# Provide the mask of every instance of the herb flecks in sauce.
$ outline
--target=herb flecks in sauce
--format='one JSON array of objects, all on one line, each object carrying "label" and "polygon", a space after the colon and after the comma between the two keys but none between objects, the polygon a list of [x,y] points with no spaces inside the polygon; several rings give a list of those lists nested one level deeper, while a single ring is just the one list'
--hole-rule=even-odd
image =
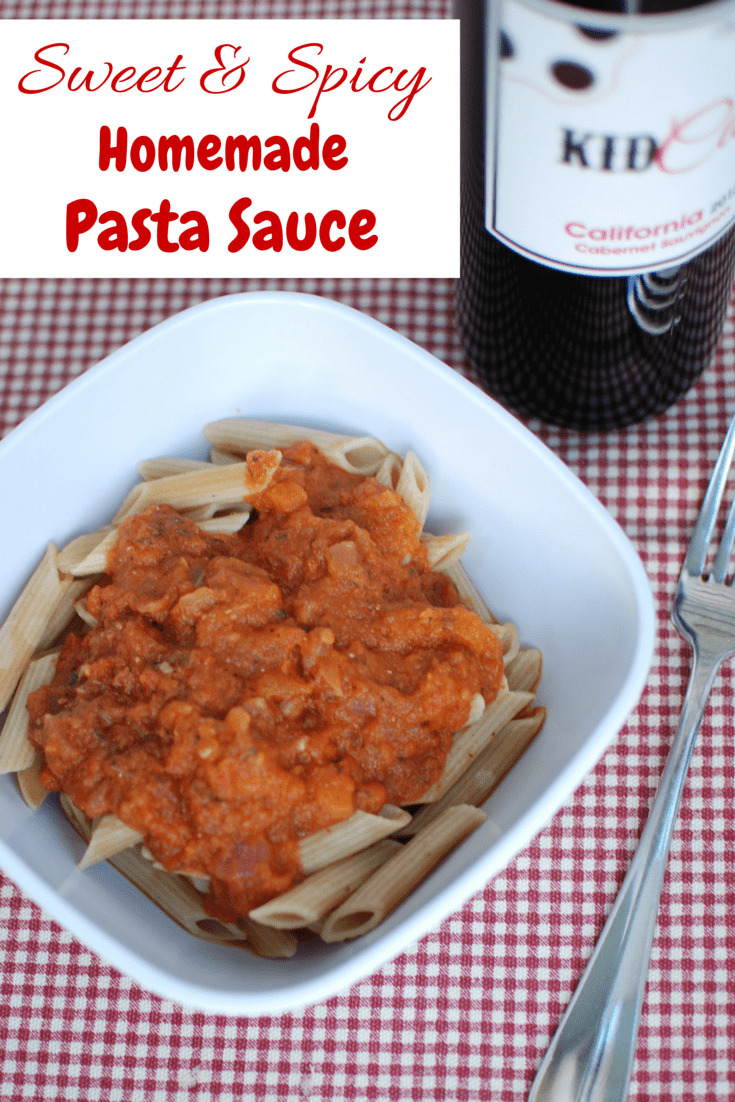
[{"label": "herb flecks in sauce", "polygon": [[398,496],[373,479],[345,473],[306,442],[289,448],[269,487],[252,498],[255,518],[236,535],[210,535],[168,506],[154,506],[122,523],[104,582],[91,590],[86,603],[99,624],[82,637],[68,636],[52,683],[30,697],[31,739],[44,753],[43,783],[66,793],[90,818],[111,812],[142,834],[150,851],[167,869],[210,876],[209,912],[228,921],[287,889],[300,878],[298,840],[350,816],[356,808],[377,813],[385,802],[404,805],[416,800],[440,777],[454,732],[466,723],[474,694],[493,700],[503,673],[498,637],[462,605],[449,579],[429,570],[415,517]]}]

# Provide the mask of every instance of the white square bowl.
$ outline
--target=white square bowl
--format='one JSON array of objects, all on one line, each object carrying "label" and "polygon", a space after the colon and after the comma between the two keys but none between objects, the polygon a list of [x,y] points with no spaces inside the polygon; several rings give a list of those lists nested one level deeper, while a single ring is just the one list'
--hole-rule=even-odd
[{"label": "white square bowl", "polygon": [[210,420],[240,414],[376,435],[399,453],[414,448],[429,472],[434,497],[427,527],[436,532],[468,529],[473,539],[463,561],[496,616],[516,622],[523,642],[544,651],[544,673],[538,699],[548,706],[548,720],[539,737],[487,802],[487,822],[455,851],[389,919],[366,937],[341,945],[304,944],[290,961],[270,961],[190,937],[106,864],[80,873],[76,868],[83,846],[53,798],[32,814],[21,800],[12,776],[0,777],[0,866],[25,892],[74,935],[115,967],[159,995],[203,1011],[237,1015],[274,1014],[316,1002],[363,978],[444,919],[505,866],[542,828],[603,754],[639,698],[650,666],[654,637],[653,602],[642,564],[623,532],[586,488],[536,437],[486,395],[428,354],[375,321],[347,307],[310,295],[265,292],[222,297],[185,311],[137,338],[75,381],[28,418],[0,444],[0,486],[7,528],[0,591],[0,618],[4,616],[50,539],[58,545],[108,520],[135,479],[135,462],[156,455],[206,455],[201,427]]}]

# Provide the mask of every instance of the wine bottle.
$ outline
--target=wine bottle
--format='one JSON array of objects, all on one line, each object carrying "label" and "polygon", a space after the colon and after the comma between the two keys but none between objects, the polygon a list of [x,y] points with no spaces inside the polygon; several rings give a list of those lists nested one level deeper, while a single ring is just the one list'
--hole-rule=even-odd
[{"label": "wine bottle", "polygon": [[709,363],[721,334],[735,274],[735,3],[731,0],[643,0],[635,5],[618,0],[460,0],[462,59],[462,258],[457,304],[459,330],[475,380],[514,412],[563,426],[599,430],[625,426],[661,412],[682,396]]}]

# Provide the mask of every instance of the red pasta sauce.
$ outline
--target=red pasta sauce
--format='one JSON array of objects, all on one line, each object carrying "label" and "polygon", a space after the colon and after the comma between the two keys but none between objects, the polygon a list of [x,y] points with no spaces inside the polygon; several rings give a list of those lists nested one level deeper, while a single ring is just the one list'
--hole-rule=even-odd
[{"label": "red pasta sauce", "polygon": [[480,692],[488,703],[496,696],[504,672],[498,636],[461,603],[452,582],[429,569],[416,517],[398,496],[375,480],[344,472],[306,442],[287,449],[269,486],[251,499],[255,512],[237,535],[208,534],[169,506],[153,506],[121,523],[103,580],[89,591],[86,605],[98,624],[85,634],[66,637],[53,683],[33,693],[29,701],[31,741],[44,752],[43,784],[64,792],[91,818],[111,812],[143,835],[146,847],[166,869],[210,877],[206,909],[221,920],[232,921],[300,880],[299,840],[351,816],[356,809],[377,813],[386,802],[403,805],[417,800],[440,777],[455,732],[467,722],[471,699]]}]

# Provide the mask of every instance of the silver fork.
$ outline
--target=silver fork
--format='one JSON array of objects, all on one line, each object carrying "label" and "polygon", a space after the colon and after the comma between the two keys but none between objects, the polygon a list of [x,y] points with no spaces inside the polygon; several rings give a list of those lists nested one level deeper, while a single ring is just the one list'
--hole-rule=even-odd
[{"label": "silver fork", "polygon": [[693,652],[692,668],[679,724],[639,845],[597,944],[531,1087],[529,1102],[623,1102],[627,1095],[634,1061],[639,1022],[666,863],[691,754],[712,685],[721,662],[735,652],[735,591],[726,581],[735,533],[735,500],[731,506],[710,573],[705,574],[708,549],[735,449],[735,417],[721,448],[683,564],[673,602],[672,619],[682,636],[690,642]]}]

